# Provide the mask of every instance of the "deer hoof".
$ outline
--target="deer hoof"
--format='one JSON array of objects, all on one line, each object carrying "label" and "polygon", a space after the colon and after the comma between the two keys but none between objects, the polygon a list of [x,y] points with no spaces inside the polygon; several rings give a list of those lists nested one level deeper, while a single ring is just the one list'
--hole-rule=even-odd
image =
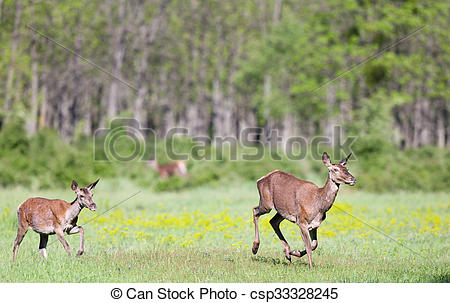
[{"label": "deer hoof", "polygon": [[286,259],[290,262],[292,262],[291,257],[290,255],[285,255]]},{"label": "deer hoof", "polygon": [[256,254],[258,251],[259,247],[259,243],[253,243],[252,252],[254,254]]},{"label": "deer hoof", "polygon": [[83,251],[79,250],[76,255],[76,256],[80,256],[85,252]]}]

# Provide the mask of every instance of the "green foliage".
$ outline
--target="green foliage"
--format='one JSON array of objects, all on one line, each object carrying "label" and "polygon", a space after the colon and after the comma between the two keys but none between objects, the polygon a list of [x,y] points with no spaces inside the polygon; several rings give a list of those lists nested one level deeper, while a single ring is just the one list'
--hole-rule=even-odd
[{"label": "green foliage", "polygon": [[0,151],[2,155],[15,154],[25,154],[29,148],[29,144],[25,131],[23,127],[24,123],[21,119],[17,119],[9,123],[8,123],[2,127],[0,139]]},{"label": "green foliage", "polygon": [[174,191],[182,189],[188,186],[189,182],[185,179],[177,176],[174,176],[166,180],[164,180],[158,181],[155,185],[155,190],[159,192],[164,191]]},{"label": "green foliage", "polygon": [[[355,152],[358,157],[358,185],[365,189],[378,192],[383,191],[410,190],[419,191],[449,191],[448,181],[450,177],[450,151],[447,149],[440,149],[428,147],[417,150],[398,151],[392,148],[386,148],[386,142],[379,142],[379,148],[376,152],[364,150],[365,147],[361,147],[361,153]],[[377,144],[373,140],[371,144]]]},{"label": "green foliage", "polygon": [[[81,137],[70,144],[62,140],[54,130],[41,130],[35,136],[27,137],[20,121],[12,121],[4,126],[0,134],[0,185],[4,187],[18,185],[26,187],[53,188],[67,188],[73,179],[82,184],[87,184],[98,178],[126,178],[145,188],[149,187],[159,191],[178,191],[207,184],[226,183],[233,181],[255,181],[270,172],[277,169],[290,173],[298,177],[315,181],[319,185],[323,184],[326,174],[326,170],[320,159],[308,159],[300,161],[290,160],[280,152],[281,159],[275,161],[267,150],[260,160],[244,160],[246,155],[255,155],[255,150],[238,147],[235,155],[226,150],[219,153],[218,149],[208,145],[200,152],[188,137],[175,138],[170,143],[158,140],[153,148],[151,140],[147,144],[148,153],[155,148],[157,161],[162,164],[172,161],[166,152],[167,148],[176,153],[188,155],[190,159],[187,163],[189,176],[185,178],[177,176],[162,180],[154,169],[150,167],[140,158],[125,162],[117,161],[94,161],[93,146],[104,146],[100,144],[93,144],[93,140],[87,137]],[[354,155],[358,161],[350,161],[350,171],[358,178],[358,187],[373,191],[394,191],[398,189],[432,191],[448,191],[447,181],[450,177],[450,150],[431,147],[414,150],[398,151],[391,142],[385,140],[381,132],[359,137],[354,146]],[[119,143],[116,147],[118,153],[126,154],[130,152],[130,146]],[[95,138],[100,142],[104,142],[103,138]],[[326,150],[332,155],[332,150]]]},{"label": "green foliage", "polygon": [[62,187],[69,186],[71,181],[74,179],[81,184],[86,184],[94,180],[93,166],[89,156],[86,152],[80,152],[74,147],[63,141],[55,131],[51,130],[42,130],[34,136],[30,138],[27,136],[20,121],[14,121],[5,125],[0,133],[0,155],[1,161],[0,184],[3,186],[16,185],[29,186],[36,185],[42,188]]}]

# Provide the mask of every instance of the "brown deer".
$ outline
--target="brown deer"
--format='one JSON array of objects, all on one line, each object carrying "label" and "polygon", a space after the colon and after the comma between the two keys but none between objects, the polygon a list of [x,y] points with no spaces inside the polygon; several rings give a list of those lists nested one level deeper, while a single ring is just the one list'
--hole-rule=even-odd
[{"label": "brown deer", "polygon": [[[317,230],[321,223],[326,217],[326,212],[330,209],[334,202],[341,184],[348,184],[352,186],[356,183],[356,179],[351,175],[345,166],[351,154],[342,160],[337,164],[332,164],[327,153],[323,153],[322,160],[329,171],[328,177],[325,185],[321,188],[310,182],[302,180],[282,171],[276,170],[259,179],[257,182],[260,198],[259,206],[253,207],[253,217],[255,228],[255,238],[252,249],[253,254],[257,253],[260,243],[258,227],[258,218],[274,209],[278,212],[275,215],[270,221],[271,225],[284,247],[285,257],[291,262],[291,255],[301,257],[307,254],[308,256],[310,268],[313,268],[311,253],[318,247],[317,234]],[[296,250],[290,250],[290,247],[280,230],[279,225],[285,218],[299,226],[306,249],[300,252]],[[308,231],[312,241],[311,245],[308,235]]]},{"label": "brown deer", "polygon": [[45,260],[47,256],[46,248],[49,235],[56,234],[59,240],[62,244],[70,257],[70,248],[67,242],[64,238],[63,233],[65,232],[69,235],[80,233],[80,248],[77,253],[77,256],[84,254],[84,230],[81,226],[77,226],[78,215],[85,206],[92,211],[96,211],[96,205],[92,199],[93,195],[91,191],[95,187],[99,180],[98,180],[84,188],[79,188],[77,182],[72,181],[71,189],[78,195],[72,203],[57,199],[50,200],[43,198],[31,198],[22,203],[18,208],[18,230],[13,249],[13,262],[15,261],[19,246],[28,230],[31,229],[40,234],[39,251]]},{"label": "brown deer", "polygon": [[187,169],[185,162],[181,161],[176,161],[161,165],[158,164],[157,160],[149,160],[148,165],[156,170],[161,177],[161,178],[166,179],[174,175],[184,177],[188,176]]}]

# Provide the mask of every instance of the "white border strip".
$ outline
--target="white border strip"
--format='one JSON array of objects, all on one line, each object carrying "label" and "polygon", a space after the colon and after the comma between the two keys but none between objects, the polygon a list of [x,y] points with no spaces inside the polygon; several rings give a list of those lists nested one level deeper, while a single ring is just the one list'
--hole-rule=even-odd
[{"label": "white border strip", "polygon": [[[390,302],[441,302],[450,296],[448,284],[443,283],[439,284],[407,284],[379,283],[375,284],[362,283],[358,284],[330,283],[253,283],[233,283],[229,284],[221,283],[183,283],[179,284],[171,283],[152,284],[136,283],[120,283],[78,284],[72,283],[66,284],[58,283],[54,284],[34,283],[17,283],[6,284],[2,283],[0,287],[0,297],[3,302],[17,302],[49,303],[56,302],[60,303],[99,302],[218,302],[307,302],[312,301],[344,303],[361,302],[369,303]],[[315,293],[316,297],[311,299],[311,292]],[[121,296],[117,300],[111,296]],[[324,296],[326,288],[329,294]],[[323,294],[317,297],[318,292]],[[338,297],[333,299],[335,293]]]}]

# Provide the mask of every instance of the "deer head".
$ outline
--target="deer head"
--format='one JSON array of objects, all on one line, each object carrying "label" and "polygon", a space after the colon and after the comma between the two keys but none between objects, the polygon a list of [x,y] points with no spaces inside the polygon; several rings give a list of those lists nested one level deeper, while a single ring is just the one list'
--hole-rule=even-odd
[{"label": "deer head", "polygon": [[76,181],[72,181],[71,189],[77,194],[77,200],[81,207],[87,207],[89,210],[94,211],[96,210],[96,205],[93,201],[92,199],[93,195],[91,191],[96,185],[99,181],[99,178],[98,180],[83,188],[79,188],[78,185]]},{"label": "deer head", "polygon": [[348,170],[345,166],[347,162],[347,161],[351,155],[351,153],[337,164],[332,164],[328,155],[326,152],[324,152],[322,158],[323,163],[326,165],[329,171],[329,174],[332,181],[337,184],[348,184],[352,186],[356,184],[356,178],[351,175]]}]

